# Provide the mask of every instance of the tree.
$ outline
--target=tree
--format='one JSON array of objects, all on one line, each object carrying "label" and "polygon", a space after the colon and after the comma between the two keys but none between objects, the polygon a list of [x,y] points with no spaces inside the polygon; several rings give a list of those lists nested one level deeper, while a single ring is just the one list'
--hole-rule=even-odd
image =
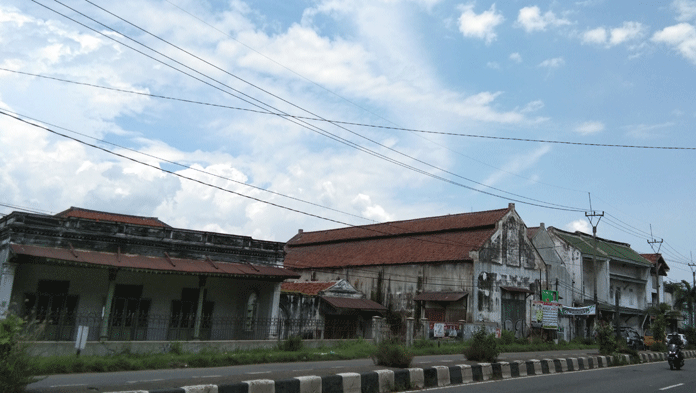
[{"label": "tree", "polygon": [[667,315],[671,310],[670,304],[665,303],[661,303],[656,306],[649,307],[644,313],[648,316],[655,317],[651,324],[651,328],[655,341],[663,341],[666,336],[667,319]]},{"label": "tree", "polygon": [[683,310],[685,304],[689,315],[689,326],[694,327],[694,305],[696,302],[696,286],[692,287],[686,280],[682,280],[681,284],[679,288],[675,294],[674,307],[679,310]]}]

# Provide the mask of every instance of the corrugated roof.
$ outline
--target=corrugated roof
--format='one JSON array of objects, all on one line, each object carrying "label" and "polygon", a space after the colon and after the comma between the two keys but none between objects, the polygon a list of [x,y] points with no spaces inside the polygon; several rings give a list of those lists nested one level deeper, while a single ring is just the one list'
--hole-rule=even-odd
[{"label": "corrugated roof", "polygon": [[61,262],[82,265],[90,265],[98,267],[115,267],[128,270],[147,271],[165,273],[198,274],[232,277],[256,277],[274,279],[299,278],[300,275],[281,267],[215,261],[209,260],[200,260],[163,257],[154,257],[138,255],[98,252],[83,250],[12,244],[10,246],[12,254],[51,259]]},{"label": "corrugated roof", "polygon": [[89,219],[97,221],[106,221],[157,227],[170,227],[169,225],[161,221],[155,217],[146,217],[120,214],[91,210],[76,207],[72,207],[55,215],[57,217],[61,217],[65,218],[70,217]]},{"label": "corrugated roof", "polygon": [[312,281],[307,282],[285,282],[281,284],[281,291],[286,292],[295,292],[313,296],[317,295],[318,293],[327,289],[335,285],[339,281],[322,282]]},{"label": "corrugated roof", "polygon": [[414,297],[414,301],[432,301],[451,302],[458,301],[462,299],[467,296],[467,292],[422,292]]},{"label": "corrugated roof", "polygon": [[[597,257],[604,258],[609,258],[626,261],[633,262],[639,265],[650,267],[651,263],[631,248],[629,244],[623,243],[597,238]],[[553,231],[565,241],[580,250],[583,255],[594,255],[594,241],[592,236],[578,231],[574,233],[564,231],[554,228]]]},{"label": "corrugated roof", "polygon": [[339,309],[350,309],[364,311],[376,311],[381,312],[388,311],[386,307],[380,304],[368,299],[360,299],[350,298],[334,297],[322,296],[321,298],[334,308]]}]

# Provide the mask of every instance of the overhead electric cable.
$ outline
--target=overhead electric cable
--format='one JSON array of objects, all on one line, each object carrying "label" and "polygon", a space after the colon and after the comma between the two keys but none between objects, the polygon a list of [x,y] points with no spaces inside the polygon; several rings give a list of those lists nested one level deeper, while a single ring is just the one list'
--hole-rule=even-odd
[{"label": "overhead electric cable", "polygon": [[[180,178],[198,183],[212,188],[276,207],[345,226],[357,228],[366,231],[388,236],[394,236],[394,233],[382,231],[374,228],[382,224],[363,225],[359,226],[292,208],[247,195],[196,179],[136,159],[81,140],[77,138],[64,134],[44,126],[36,124],[4,111],[0,109],[0,114],[34,127],[39,128],[61,137],[72,140],[76,142],[84,145],[150,168],[173,175]],[[437,238],[442,241],[437,241],[430,239],[424,239],[417,234],[409,235],[407,232],[404,236],[420,241],[437,244],[450,245],[470,246],[470,244],[459,242],[455,242],[445,239]],[[384,223],[386,226],[401,229],[392,223]]]},{"label": "overhead electric cable", "polygon": [[[512,193],[479,183],[404,154],[396,150],[372,140],[345,128],[339,127],[351,133],[396,153],[410,158],[423,164],[479,185],[516,196],[520,198],[531,200],[540,203],[533,203],[522,200],[509,198],[459,183],[425,171],[368,149],[308,123],[302,122],[310,126],[312,130],[316,129],[318,133],[374,156],[424,175],[484,194],[529,205],[551,209],[569,211],[585,211],[580,208],[575,208],[537,200]],[[257,105],[189,74],[140,51],[55,10],[35,0],[31,1],[76,23],[143,55],[195,79],[253,105]],[[96,23],[172,61],[243,95],[266,106],[273,107],[218,81],[170,57],[165,55],[110,27],[58,1],[54,1]],[[314,115],[313,113],[301,108],[222,69],[195,56],[191,55],[250,85],[287,103]],[[182,49],[148,32],[147,33],[187,53]],[[139,27],[137,28],[146,31]]]},{"label": "overhead electric cable", "polygon": [[[89,0],[84,1],[115,17],[149,35],[222,72],[261,91],[294,107],[319,118],[324,121],[328,120],[279,96],[224,69],[170,42],[123,18],[96,4]],[[570,207],[543,201],[527,197],[500,189],[475,181],[406,154],[337,124],[339,123],[330,123],[350,133],[388,150],[432,168],[484,187],[515,196],[516,197],[563,208],[572,211],[583,211]],[[80,14],[110,29],[115,30],[81,13]],[[130,39],[144,46],[146,46],[135,40]],[[61,4],[60,0],[53,0]],[[472,187],[471,189],[482,192]],[[398,163],[395,159],[392,163]],[[382,157],[387,157],[377,153]],[[494,193],[489,195],[496,196]],[[425,174],[428,172],[419,172]],[[525,203],[523,201],[518,202]]]}]

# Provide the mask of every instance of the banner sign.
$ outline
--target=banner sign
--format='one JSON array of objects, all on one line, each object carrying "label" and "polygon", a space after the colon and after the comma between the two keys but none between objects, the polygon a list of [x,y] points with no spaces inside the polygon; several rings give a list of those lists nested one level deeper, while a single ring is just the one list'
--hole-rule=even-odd
[{"label": "banner sign", "polygon": [[558,322],[559,308],[560,304],[556,303],[535,301],[532,304],[532,315],[531,326],[533,327],[547,329],[558,329]]},{"label": "banner sign", "polygon": [[434,337],[440,338],[441,337],[455,337],[458,335],[457,332],[459,328],[459,324],[455,323],[448,323],[430,322],[430,328],[433,332]]},{"label": "banner sign", "polygon": [[561,316],[577,316],[596,315],[596,305],[592,305],[585,307],[566,307],[564,306],[560,308],[559,312]]}]

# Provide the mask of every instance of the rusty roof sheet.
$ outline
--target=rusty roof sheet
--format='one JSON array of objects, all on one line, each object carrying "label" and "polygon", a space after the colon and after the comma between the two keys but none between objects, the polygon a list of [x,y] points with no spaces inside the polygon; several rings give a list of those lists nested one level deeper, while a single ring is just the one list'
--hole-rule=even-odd
[{"label": "rusty roof sheet", "polygon": [[414,301],[432,301],[451,302],[458,301],[464,298],[469,293],[465,292],[422,292],[414,297]]},{"label": "rusty roof sheet", "polygon": [[220,261],[173,258],[166,256],[156,257],[128,254],[111,253],[83,250],[12,244],[10,246],[11,252],[17,255],[25,255],[33,257],[52,259],[59,262],[108,268],[113,267],[129,270],[148,271],[155,273],[170,273],[223,276],[228,277],[255,277],[273,279],[299,278],[300,275],[281,267],[240,263],[220,262]]},{"label": "rusty roof sheet", "polygon": [[363,311],[374,311],[383,312],[387,311],[387,308],[378,303],[368,299],[360,299],[350,298],[334,297],[322,296],[321,298],[334,308],[339,309],[351,309]]},{"label": "rusty roof sheet", "polygon": [[473,261],[469,253],[474,250],[478,250],[488,241],[495,231],[494,227],[490,228],[421,235],[404,236],[376,239],[368,239],[322,244],[302,245],[294,247],[286,247],[285,266],[294,269],[306,269],[328,267],[386,265],[464,261]]},{"label": "rusty roof sheet", "polygon": [[57,214],[54,216],[66,218],[71,217],[89,219],[99,221],[106,221],[123,223],[148,226],[169,228],[170,226],[155,217],[148,217],[111,213],[86,209],[75,207],[71,207],[71,208]]},{"label": "rusty roof sheet", "polygon": [[312,281],[307,282],[285,282],[281,284],[281,291],[286,292],[297,292],[302,294],[315,296],[320,292],[325,290],[335,285],[339,281],[322,282]]}]

